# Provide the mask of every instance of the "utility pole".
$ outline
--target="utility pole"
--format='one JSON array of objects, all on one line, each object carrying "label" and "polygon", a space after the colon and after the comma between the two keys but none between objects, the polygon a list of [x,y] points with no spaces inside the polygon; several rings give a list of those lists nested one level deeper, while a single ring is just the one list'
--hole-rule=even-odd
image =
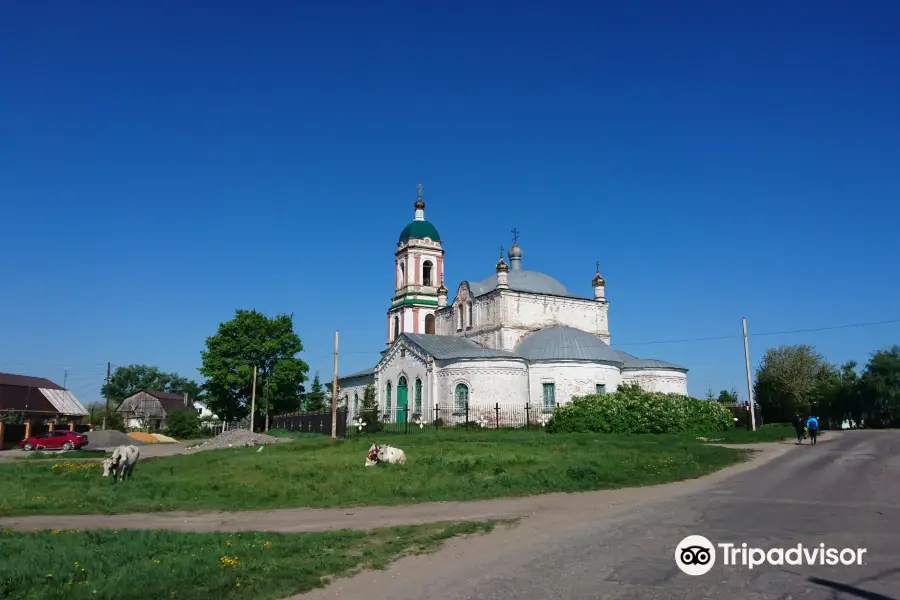
[{"label": "utility pole", "polygon": [[252,382],[251,401],[250,428],[251,435],[254,431],[254,424],[255,402],[256,389],[257,371],[257,367],[258,366],[254,365],[254,369]]},{"label": "utility pole", "polygon": [[110,415],[110,390],[111,368],[111,364],[109,361],[107,366],[106,389],[106,409],[102,429],[106,430],[107,425]]},{"label": "utility pole", "polygon": [[748,393],[748,406],[750,413],[751,430],[756,431],[755,414],[755,407],[753,395],[753,388],[752,384],[749,351],[747,328],[747,323],[746,318],[742,318],[742,323],[744,347],[746,372]]},{"label": "utility pole", "polygon": [[337,439],[337,416],[338,374],[338,330],[336,330],[334,340],[334,366],[332,388],[332,394],[331,411],[332,415],[331,424],[331,439]]},{"label": "utility pole", "polygon": [[269,428],[269,374],[266,378],[265,391],[266,396],[265,413],[265,432],[268,432]]}]

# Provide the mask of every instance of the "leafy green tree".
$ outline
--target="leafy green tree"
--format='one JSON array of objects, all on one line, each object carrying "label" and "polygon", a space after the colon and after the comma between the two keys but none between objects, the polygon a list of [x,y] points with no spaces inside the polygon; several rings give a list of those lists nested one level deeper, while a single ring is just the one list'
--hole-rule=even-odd
[{"label": "leafy green tree", "polygon": [[311,384],[311,388],[304,398],[303,406],[303,410],[312,412],[321,411],[330,408],[330,403],[327,402],[325,390],[322,384],[318,373],[316,373]]},{"label": "leafy green tree", "polygon": [[[126,366],[119,366],[111,373],[109,388],[110,408],[113,412],[124,399],[142,390],[151,390],[176,394],[188,393],[193,400],[202,397],[202,386],[196,382],[174,373],[167,373],[154,366],[133,364]],[[107,389],[106,382],[101,387],[101,393],[105,396]]]},{"label": "leafy green tree", "polygon": [[872,354],[860,379],[860,398],[865,417],[866,427],[882,427],[897,426],[900,422],[900,345],[895,345],[889,349],[878,351]]},{"label": "leafy green tree", "polygon": [[716,400],[720,403],[727,404],[735,404],[739,402],[739,398],[738,393],[736,389],[732,388],[730,391],[726,390],[721,390]]},{"label": "leafy green tree", "polygon": [[179,410],[168,413],[166,417],[165,430],[166,434],[174,438],[181,440],[185,440],[199,437],[201,433],[201,422],[195,410]]},{"label": "leafy green tree", "polygon": [[359,418],[366,424],[362,431],[366,433],[375,433],[381,430],[381,424],[379,418],[379,409],[376,397],[374,384],[370,383],[364,389],[360,410]]},{"label": "leafy green tree", "polygon": [[828,362],[809,345],[783,345],[779,347],[767,349],[756,373],[754,388],[754,398],[759,404],[767,422],[790,422],[796,413],[807,416],[810,412],[810,402],[822,382],[830,377],[834,369]]},{"label": "leafy green tree", "polygon": [[270,414],[293,412],[299,409],[309,366],[297,356],[304,349],[300,339],[293,329],[293,315],[282,314],[269,318],[257,311],[239,309],[232,320],[220,324],[217,333],[206,340],[206,350],[201,353],[202,365],[199,371],[207,380],[205,387],[207,391],[206,403],[212,412],[229,421],[243,418],[249,414],[254,367],[258,368],[256,397],[257,423],[265,408],[265,384],[268,380]]}]

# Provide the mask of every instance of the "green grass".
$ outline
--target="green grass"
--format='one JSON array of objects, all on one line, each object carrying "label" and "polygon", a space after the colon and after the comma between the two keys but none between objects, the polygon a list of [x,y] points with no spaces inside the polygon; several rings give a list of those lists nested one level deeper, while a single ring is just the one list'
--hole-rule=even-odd
[{"label": "green grass", "polygon": [[458,535],[489,532],[495,523],[438,524],[385,528],[369,532],[349,531],[291,534],[261,533],[186,533],[162,531],[44,531],[31,534],[0,530],[0,598],[15,598],[19,600],[118,600],[125,597],[131,600],[238,598],[249,600],[279,599],[323,586],[327,578],[350,574],[363,568],[380,569],[402,556],[436,550],[445,539]]},{"label": "green grass", "polygon": [[374,438],[333,441],[323,436],[263,447],[214,450],[138,462],[132,480],[117,486],[102,477],[100,463],[69,463],[55,464],[21,461],[0,466],[0,515],[120,513],[183,510],[251,510],[299,507],[343,507],[367,505],[395,505],[430,501],[469,500],[650,485],[701,476],[741,461],[748,453],[675,436],[571,434],[505,431],[460,432],[448,431],[425,435],[387,435],[377,438],[402,448],[408,456],[408,465],[364,467],[365,454]]},{"label": "green grass", "polygon": [[65,460],[81,459],[104,458],[111,454],[102,450],[79,450],[63,453],[58,453],[37,451],[27,454],[25,460],[44,460],[48,459]]},{"label": "green grass", "polygon": [[777,442],[789,439],[796,439],[795,431],[792,425],[781,423],[760,426],[756,431],[749,431],[744,428],[735,428],[727,431],[701,436],[706,438],[711,443],[734,444],[747,444],[773,442]]}]

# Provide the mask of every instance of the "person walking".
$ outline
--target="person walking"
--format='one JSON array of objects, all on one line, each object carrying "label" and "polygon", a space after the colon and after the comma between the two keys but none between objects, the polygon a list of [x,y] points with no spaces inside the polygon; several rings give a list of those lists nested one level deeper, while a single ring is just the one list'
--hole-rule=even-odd
[{"label": "person walking", "polygon": [[812,445],[816,445],[817,437],[817,433],[819,426],[818,419],[814,416],[810,416],[806,423],[806,426],[809,433]]},{"label": "person walking", "polygon": [[798,412],[794,417],[793,424],[797,435],[798,445],[802,445],[802,441],[804,437],[804,421]]}]

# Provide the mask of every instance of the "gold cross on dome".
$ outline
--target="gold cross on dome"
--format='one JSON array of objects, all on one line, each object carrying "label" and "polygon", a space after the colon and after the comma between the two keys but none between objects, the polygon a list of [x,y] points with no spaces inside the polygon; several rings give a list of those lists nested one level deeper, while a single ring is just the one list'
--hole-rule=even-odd
[{"label": "gold cross on dome", "polygon": [[596,270],[598,274],[599,272],[599,261],[597,261],[596,264]]}]

